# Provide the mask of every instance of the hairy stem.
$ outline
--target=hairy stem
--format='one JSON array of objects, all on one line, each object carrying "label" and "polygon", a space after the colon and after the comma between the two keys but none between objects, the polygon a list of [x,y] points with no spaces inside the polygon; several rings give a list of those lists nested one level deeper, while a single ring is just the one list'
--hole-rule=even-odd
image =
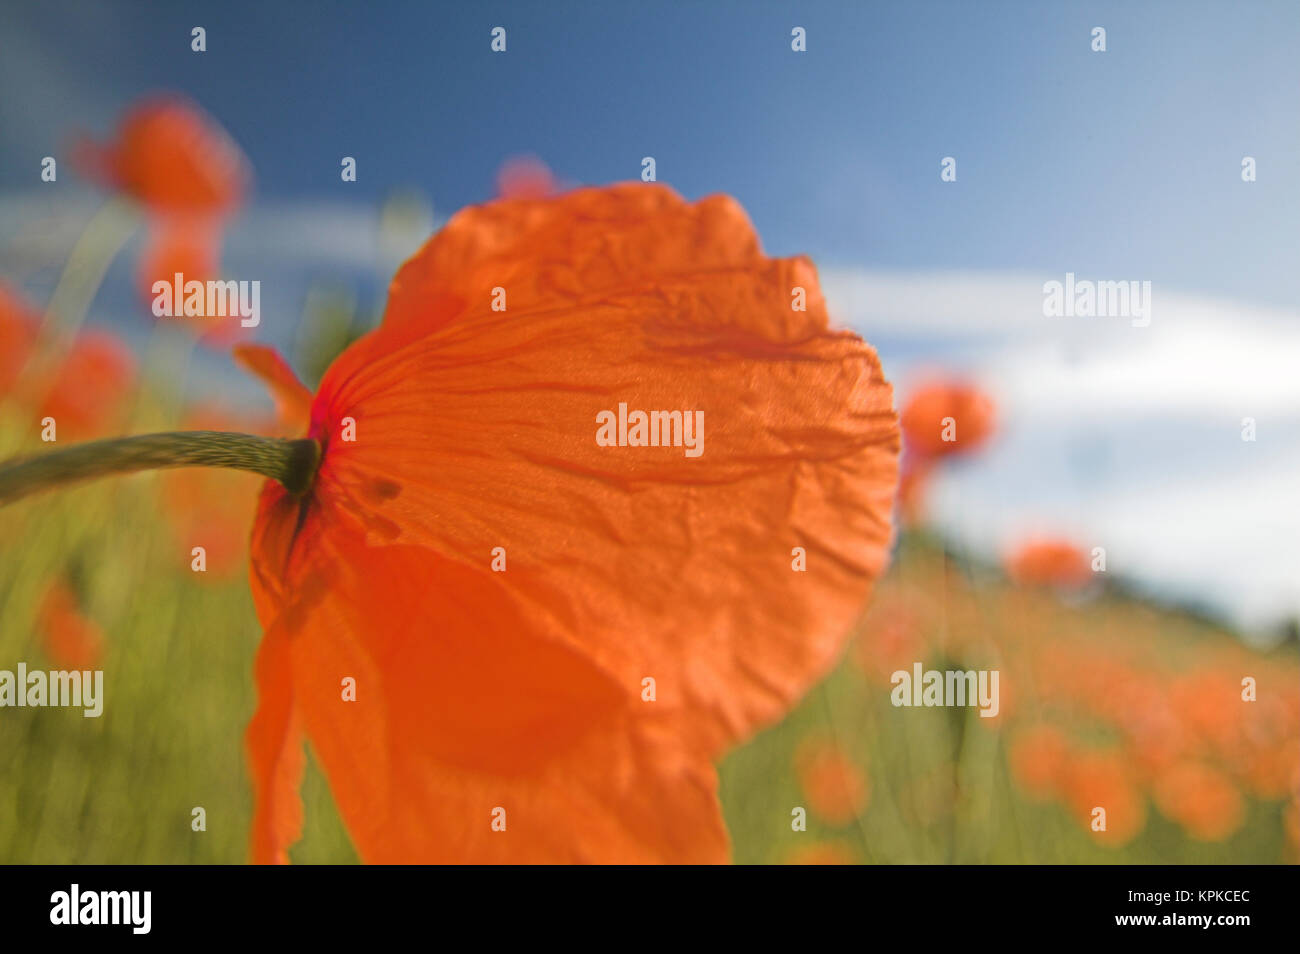
[{"label": "hairy stem", "polygon": [[195,466],[224,467],[254,472],[279,481],[291,494],[301,495],[310,488],[321,457],[320,443],[312,439],[285,440],[231,432],[194,431],[160,433],[90,442],[30,458],[0,464],[0,506],[44,490],[99,477],[156,469]]}]

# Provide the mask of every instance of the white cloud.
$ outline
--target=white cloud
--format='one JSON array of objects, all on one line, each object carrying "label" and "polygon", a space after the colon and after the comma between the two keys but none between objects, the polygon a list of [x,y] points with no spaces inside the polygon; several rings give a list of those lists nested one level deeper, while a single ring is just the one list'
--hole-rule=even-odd
[{"label": "white cloud", "polygon": [[[987,452],[946,472],[934,489],[931,512],[948,533],[992,558],[1028,532],[1055,530],[1107,548],[1116,571],[1175,596],[1215,602],[1246,626],[1265,625],[1300,611],[1300,511],[1295,499],[1300,466],[1300,316],[1269,308],[1205,299],[1154,286],[1151,325],[1140,329],[1124,319],[1044,318],[1042,284],[1053,275],[888,272],[827,268],[821,274],[833,315],[878,346],[888,375],[900,386],[901,399],[924,367],[939,365],[970,373],[998,399],[1002,427]],[[1257,442],[1241,441],[1241,420],[1256,418]]]}]

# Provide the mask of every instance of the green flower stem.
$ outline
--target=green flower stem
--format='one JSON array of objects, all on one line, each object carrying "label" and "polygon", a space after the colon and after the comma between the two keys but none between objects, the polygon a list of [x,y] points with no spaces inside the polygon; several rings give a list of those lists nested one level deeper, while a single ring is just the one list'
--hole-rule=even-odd
[{"label": "green flower stem", "polygon": [[310,487],[320,461],[321,447],[314,439],[285,440],[230,432],[192,431],[160,433],[90,442],[35,457],[0,464],[0,506],[44,490],[99,477],[156,469],[195,466],[222,467],[250,471],[277,480],[293,495],[303,495]]}]

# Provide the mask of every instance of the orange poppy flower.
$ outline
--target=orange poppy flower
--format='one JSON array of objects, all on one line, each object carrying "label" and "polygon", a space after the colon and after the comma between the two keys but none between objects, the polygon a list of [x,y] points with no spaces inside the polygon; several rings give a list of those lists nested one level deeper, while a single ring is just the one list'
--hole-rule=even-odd
[{"label": "orange poppy flower", "polygon": [[799,780],[812,812],[832,825],[842,826],[850,824],[866,809],[869,793],[868,784],[859,767],[833,742],[821,740],[808,740],[801,745],[795,756],[795,765]]},{"label": "orange poppy flower", "polygon": [[[161,281],[173,287],[177,273],[183,277],[183,282],[196,281],[204,282],[218,277],[221,239],[220,229],[215,222],[199,219],[169,218],[153,224],[137,267],[137,278],[142,298],[151,307],[155,297],[155,283]],[[157,318],[158,323],[181,324],[193,332],[201,342],[215,346],[224,346],[251,333],[243,326],[238,316],[178,316]]]},{"label": "orange poppy flower", "polygon": [[[314,400],[281,363],[249,345],[239,351],[270,380],[283,408],[311,409],[304,427],[324,448],[313,487],[299,500],[274,483],[264,489],[252,544],[252,588],[265,631],[256,669],[261,704],[248,733],[255,786],[254,859],[283,861],[299,830],[303,732],[311,739],[360,856],[367,861],[722,861],[728,856],[712,761],[729,745],[777,719],[833,665],[887,555],[899,440],[891,395],[874,352],[851,333],[830,330],[815,270],[805,258],[767,260],[742,209],[725,196],[688,204],[663,185],[580,189],[550,200],[505,200],[459,212],[395,276],[383,325],[345,350],[328,371]],[[647,446],[609,421],[634,409],[703,412],[701,455],[686,456],[685,438]],[[789,307],[795,285],[807,290],[807,312]]]},{"label": "orange poppy flower", "polygon": [[503,163],[497,177],[497,185],[498,195],[503,198],[543,198],[556,192],[557,184],[554,176],[548,166],[540,160],[531,156],[522,156],[510,159]]},{"label": "orange poppy flower", "polygon": [[46,652],[55,665],[63,669],[74,670],[95,669],[102,657],[104,638],[100,627],[83,613],[75,594],[66,581],[59,579],[50,584],[40,605],[37,624]]},{"label": "orange poppy flower", "polygon": [[994,432],[995,412],[992,399],[974,385],[954,380],[929,383],[915,390],[900,415],[907,453],[932,458],[941,458],[971,452],[986,442]]},{"label": "orange poppy flower", "polygon": [[1005,565],[1009,577],[1019,584],[1075,588],[1084,586],[1091,582],[1093,577],[1088,557],[1081,549],[1068,541],[1056,539],[1030,540],[1020,545],[1006,558]]},{"label": "orange poppy flower", "polygon": [[1194,839],[1210,842],[1223,841],[1237,831],[1245,821],[1245,804],[1240,792],[1224,774],[1201,762],[1185,761],[1169,769],[1158,778],[1153,789],[1154,799],[1162,814],[1179,823]]},{"label": "orange poppy flower", "polygon": [[12,394],[23,407],[37,407],[37,419],[49,416],[55,419],[59,441],[99,438],[115,428],[135,379],[136,360],[123,342],[110,332],[98,329],[82,330],[73,340],[71,347],[40,380],[25,379],[22,373],[29,360],[34,357],[40,333],[40,316],[18,293],[0,281],[0,396]]},{"label": "orange poppy flower", "polygon": [[17,382],[21,371],[29,357],[38,337],[40,317],[27,303],[20,294],[7,283],[0,280],[0,396],[8,394]]},{"label": "orange poppy flower", "polygon": [[90,329],[79,333],[67,354],[58,365],[39,405],[39,417],[51,416],[55,419],[59,441],[93,439],[117,430],[135,381],[136,363],[133,354],[116,335],[104,330]]},{"label": "orange poppy flower", "polygon": [[[1063,793],[1066,803],[1079,821],[1102,843],[1112,847],[1120,847],[1132,841],[1145,827],[1147,810],[1145,801],[1122,753],[1115,751],[1078,753],[1066,766]],[[1104,831],[1093,831],[1094,810],[1104,808],[1106,827]]]},{"label": "orange poppy flower", "polygon": [[1172,682],[1169,691],[1170,705],[1188,731],[1223,755],[1234,756],[1242,751],[1243,720],[1250,704],[1242,701],[1239,677],[1232,669],[1206,666],[1181,675]]},{"label": "orange poppy flower", "polygon": [[73,157],[86,175],[107,187],[119,190],[142,202],[153,214],[214,217],[230,212],[241,202],[248,182],[247,163],[237,146],[217,123],[188,101],[172,95],[150,97],[129,110],[121,123],[114,141],[103,146],[86,140],[79,142]]}]

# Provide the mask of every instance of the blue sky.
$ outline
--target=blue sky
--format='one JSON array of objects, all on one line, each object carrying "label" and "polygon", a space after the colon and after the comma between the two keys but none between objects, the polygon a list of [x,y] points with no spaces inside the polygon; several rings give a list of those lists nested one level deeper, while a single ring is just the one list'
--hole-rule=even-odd
[{"label": "blue sky", "polygon": [[[808,252],[821,261],[894,267],[1001,268],[1138,276],[1190,290],[1283,305],[1300,303],[1294,272],[1295,223],[1300,220],[1300,127],[1294,110],[1300,94],[1300,3],[1272,3],[565,3],[363,4],[319,3],[70,3],[8,4],[3,11],[0,189],[30,186],[42,155],[58,154],[71,122],[103,129],[134,96],[153,89],[183,89],[225,123],[253,160],[261,197],[378,198],[397,185],[417,185],[444,211],[486,198],[503,157],[534,152],[569,180],[597,183],[636,176],[642,155],[655,155],[660,177],[691,197],[722,189],[739,197],[774,253]],[[358,157],[359,179],[345,186],[337,174],[340,155]],[[1246,187],[1238,177],[1242,155],[1257,157],[1260,180]],[[489,30],[499,24],[509,31],[506,54],[489,51]],[[939,182],[939,159],[958,159],[958,182]],[[208,52],[189,51],[191,26],[207,28]],[[808,30],[808,52],[789,50],[793,25]],[[1108,52],[1090,51],[1093,26],[1107,28]]]},{"label": "blue sky", "polygon": [[[396,259],[382,247],[375,211],[394,190],[416,189],[441,217],[490,197],[503,159],[534,153],[569,183],[602,183],[639,176],[642,156],[655,156],[659,178],[691,198],[722,190],[743,202],[771,254],[809,253],[820,266],[833,315],[864,334],[904,393],[922,365],[969,371],[999,399],[1004,424],[991,451],[947,472],[935,490],[935,517],[952,538],[987,556],[1028,530],[1073,532],[1082,543],[1107,545],[1118,572],[1178,598],[1206,601],[1250,625],[1300,613],[1300,514],[1293,497],[1300,460],[1300,295],[1300,2],[611,3],[47,3],[0,6],[0,271],[41,301],[99,196],[63,165],[57,185],[38,181],[41,157],[64,156],[75,131],[108,135],[124,108],[144,92],[183,91],[216,116],[249,155],[257,182],[252,202],[228,234],[223,265],[230,276],[263,280],[264,339],[288,347],[308,290],[326,280],[348,285],[364,309],[378,310]],[[1153,282],[1153,325],[1043,319],[1041,285],[1070,271],[1084,278]],[[91,316],[144,336],[128,248],[109,275]],[[1259,419],[1258,442],[1239,440],[1244,416]],[[358,181],[341,182],[339,159],[357,158]],[[940,182],[942,157],[957,158],[957,182]],[[807,53],[790,51],[791,27],[807,30]],[[490,51],[492,27],[507,28],[507,52]],[[190,29],[207,29],[207,52],[190,51]],[[1241,157],[1256,158],[1258,181],[1241,181]],[[1091,30],[1105,27],[1108,51],[1092,52]]]}]

